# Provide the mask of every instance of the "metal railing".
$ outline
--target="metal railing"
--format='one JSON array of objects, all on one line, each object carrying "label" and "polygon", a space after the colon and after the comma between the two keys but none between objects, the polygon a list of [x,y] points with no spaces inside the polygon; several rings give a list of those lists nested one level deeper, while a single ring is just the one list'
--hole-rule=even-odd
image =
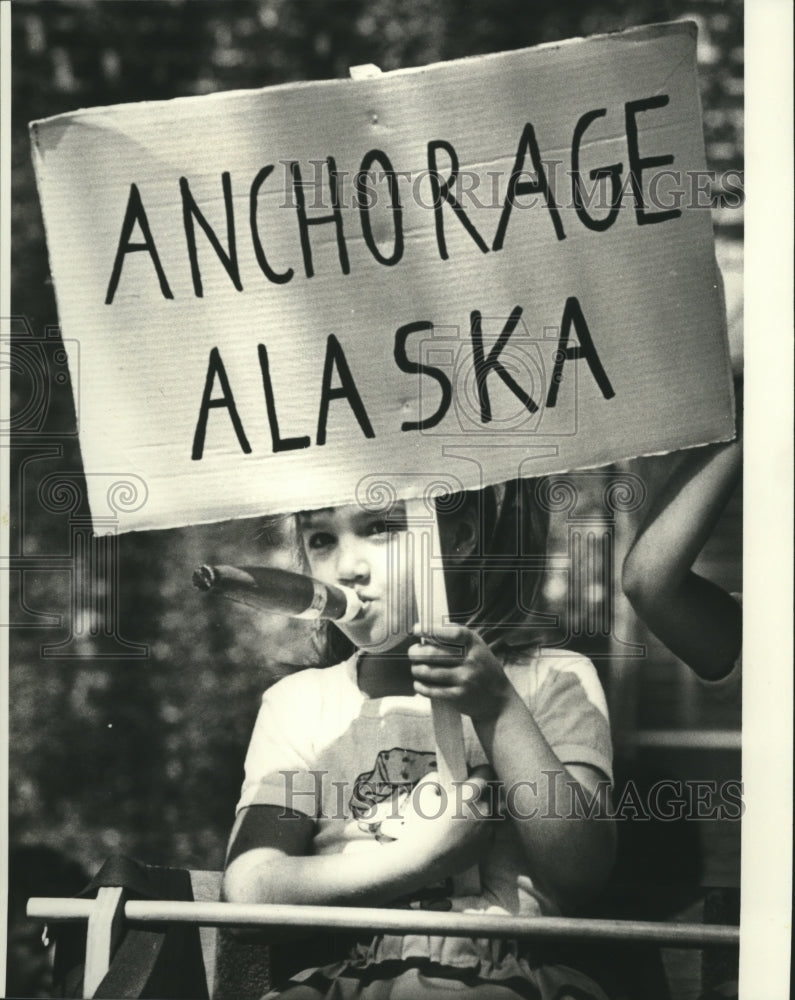
[{"label": "metal railing", "polygon": [[270,904],[244,904],[209,901],[159,901],[126,899],[122,888],[102,887],[94,899],[34,897],[28,901],[28,917],[52,922],[88,922],[84,982],[85,997],[92,997],[108,969],[125,922],[132,924],[188,923],[206,927],[272,928],[310,928],[315,931],[359,931],[501,938],[592,940],[606,939],[630,943],[644,942],[672,948],[739,947],[740,928],[731,925],[615,919],[600,919],[540,916],[529,917],[484,913],[465,913],[365,907],[317,906]]}]

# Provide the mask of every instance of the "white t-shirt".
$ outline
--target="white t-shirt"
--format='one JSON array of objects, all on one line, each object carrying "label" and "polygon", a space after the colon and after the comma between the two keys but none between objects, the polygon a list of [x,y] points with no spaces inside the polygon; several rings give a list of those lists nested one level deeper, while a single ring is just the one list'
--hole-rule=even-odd
[{"label": "white t-shirt", "polygon": [[[313,848],[316,854],[380,850],[382,841],[399,836],[399,814],[415,784],[436,769],[430,700],[419,695],[369,698],[358,688],[355,658],[330,668],[302,670],[281,680],[265,692],[246,758],[244,783],[237,809],[259,804],[282,806],[305,814],[317,822]],[[597,769],[612,783],[612,750],[605,698],[593,665],[584,657],[567,651],[547,650],[515,653],[505,665],[506,674],[532,713],[541,732],[563,764],[585,764]],[[536,914],[545,910],[545,901],[526,878],[519,887],[516,876],[527,874],[518,838],[509,819],[499,822],[492,847],[480,865],[481,895],[454,898],[449,886],[433,887],[429,895],[447,896],[454,910],[494,908],[501,912]],[[463,716],[466,759],[471,768],[488,762],[469,717]],[[559,814],[568,808],[568,801],[556,803]]]}]

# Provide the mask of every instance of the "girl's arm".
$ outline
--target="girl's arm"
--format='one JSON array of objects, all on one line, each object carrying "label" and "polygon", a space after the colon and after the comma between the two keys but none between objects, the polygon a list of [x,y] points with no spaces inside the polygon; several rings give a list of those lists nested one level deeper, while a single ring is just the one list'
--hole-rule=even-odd
[{"label": "girl's arm", "polygon": [[[610,800],[598,796],[600,781],[606,793],[606,777],[593,767],[582,764],[563,765],[542,734],[532,714],[509,680],[505,701],[497,715],[473,720],[475,730],[486,754],[506,790],[513,789],[506,803],[507,812],[519,834],[534,884],[551,896],[566,910],[574,908],[598,892],[607,880],[615,858],[615,826],[606,809]],[[578,807],[578,801],[590,803],[595,795],[597,804],[594,815],[588,815],[588,807]],[[574,786],[578,784],[582,799],[575,797]]]},{"label": "girl's arm", "polygon": [[714,528],[739,479],[742,462],[742,440],[733,442],[704,448],[686,454],[657,497],[624,562],[622,584],[624,591],[638,615],[667,647],[704,679],[716,679],[728,673],[741,651],[741,611],[736,601],[720,587],[694,573],[691,567]]},{"label": "girl's arm", "polygon": [[[605,777],[596,769],[585,764],[564,766],[543,735],[533,715],[503,671],[501,663],[477,634],[460,625],[435,629],[431,639],[446,646],[415,645],[409,650],[416,691],[430,698],[447,701],[472,719],[476,734],[506,794],[505,811],[518,832],[533,883],[567,909],[575,907],[603,886],[614,861],[616,831],[608,812],[597,804],[592,813],[587,806],[600,790],[606,792]],[[603,794],[602,805],[609,805]]]},{"label": "girl's arm", "polygon": [[[308,816],[287,810],[280,806],[252,805],[241,810],[232,832],[223,882],[223,897],[229,901],[244,902],[337,905],[383,905],[469,867],[481,853],[491,832],[489,824],[472,815],[462,818],[455,813],[455,803],[451,801],[439,816],[438,810],[425,809],[428,821],[414,820],[409,831],[398,840],[377,845],[369,850],[327,855],[311,855],[315,824]],[[486,779],[477,779],[481,793],[486,788]]]}]

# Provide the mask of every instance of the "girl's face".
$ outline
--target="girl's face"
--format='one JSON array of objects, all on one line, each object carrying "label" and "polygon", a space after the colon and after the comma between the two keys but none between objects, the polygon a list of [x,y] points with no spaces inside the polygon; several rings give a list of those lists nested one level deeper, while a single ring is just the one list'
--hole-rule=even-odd
[{"label": "girl's face", "polygon": [[336,624],[358,648],[374,652],[387,652],[409,637],[416,617],[411,565],[407,557],[405,504],[399,502],[387,511],[368,511],[356,505],[306,512],[299,514],[299,526],[312,575],[323,582],[353,588],[365,606],[364,612],[355,621]]}]

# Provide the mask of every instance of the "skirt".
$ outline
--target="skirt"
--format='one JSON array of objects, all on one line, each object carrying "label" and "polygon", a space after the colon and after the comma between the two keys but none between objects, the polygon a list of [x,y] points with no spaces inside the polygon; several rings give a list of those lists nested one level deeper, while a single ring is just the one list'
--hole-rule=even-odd
[{"label": "skirt", "polygon": [[269,992],[263,1000],[349,1000],[419,1000],[464,995],[482,1000],[609,1000],[601,988],[582,972],[565,964],[546,961],[544,955],[534,953],[513,940],[430,937],[422,935],[378,935],[369,942],[355,944],[346,960],[329,965],[304,970]]}]

